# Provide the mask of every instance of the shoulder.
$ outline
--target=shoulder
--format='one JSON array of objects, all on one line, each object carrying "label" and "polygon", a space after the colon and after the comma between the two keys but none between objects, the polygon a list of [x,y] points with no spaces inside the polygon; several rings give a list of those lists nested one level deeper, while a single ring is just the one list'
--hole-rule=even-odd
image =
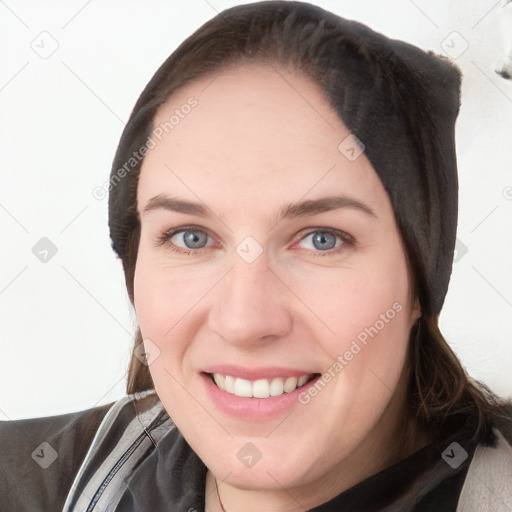
[{"label": "shoulder", "polygon": [[[56,503],[69,486],[74,472],[81,462],[96,431],[104,417],[112,405],[111,403],[83,411],[55,416],[0,422],[0,493],[4,505],[11,504],[10,510],[42,510],[58,509],[51,506]],[[41,503],[43,495],[45,502]]]},{"label": "shoulder", "polygon": [[461,493],[458,505],[457,512],[492,512],[512,510],[512,446],[499,429],[495,428],[493,432],[495,436],[495,442],[489,445],[478,444],[471,462]]},{"label": "shoulder", "polygon": [[[51,437],[59,447],[65,450],[73,443],[79,449],[85,439],[93,434],[114,402],[108,404],[77,412],[53,416],[7,421],[0,421],[0,440],[2,444],[2,463],[6,462],[5,457],[7,452],[15,452],[20,455],[20,449],[36,448],[40,442],[47,442]],[[70,433],[77,434],[76,436],[69,436]]]},{"label": "shoulder", "polygon": [[115,403],[106,416],[99,428],[92,444],[69,490],[64,506],[64,510],[88,510],[94,507],[103,510],[114,510],[132,477],[145,462],[153,455],[161,440],[170,433],[173,440],[176,429],[154,390],[129,395]]},{"label": "shoulder", "polygon": [[140,396],[129,395],[115,402],[78,412],[48,417],[0,422],[0,494],[4,506],[10,505],[9,510],[25,511],[40,510],[61,510],[76,475],[99,433],[106,425],[110,427],[129,422],[141,411],[141,416],[154,405],[155,395],[150,393]]}]

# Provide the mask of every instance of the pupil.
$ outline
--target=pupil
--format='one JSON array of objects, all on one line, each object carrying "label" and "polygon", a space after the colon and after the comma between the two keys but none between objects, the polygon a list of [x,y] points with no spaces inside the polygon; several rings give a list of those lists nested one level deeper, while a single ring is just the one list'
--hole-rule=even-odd
[{"label": "pupil", "polygon": [[336,239],[335,235],[328,233],[316,233],[313,237],[313,244],[316,249],[325,250],[334,248],[336,243]]},{"label": "pupil", "polygon": [[185,245],[189,248],[200,248],[205,247],[207,239],[206,234],[202,233],[188,231],[184,233],[183,237]]}]

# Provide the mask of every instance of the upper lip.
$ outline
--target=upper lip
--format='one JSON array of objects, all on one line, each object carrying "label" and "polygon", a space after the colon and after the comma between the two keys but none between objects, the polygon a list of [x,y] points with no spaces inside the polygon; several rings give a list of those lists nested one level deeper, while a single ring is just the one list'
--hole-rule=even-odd
[{"label": "upper lip", "polygon": [[222,375],[228,375],[236,378],[240,378],[252,381],[263,379],[271,379],[279,377],[299,377],[305,375],[312,375],[316,372],[313,372],[306,370],[282,367],[244,367],[236,365],[224,364],[220,364],[216,365],[211,365],[203,369],[203,372],[211,374],[218,373]]}]

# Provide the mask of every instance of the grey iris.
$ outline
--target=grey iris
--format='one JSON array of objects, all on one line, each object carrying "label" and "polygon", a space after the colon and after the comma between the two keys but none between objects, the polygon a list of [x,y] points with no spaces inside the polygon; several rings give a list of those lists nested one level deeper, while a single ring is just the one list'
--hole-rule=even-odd
[{"label": "grey iris", "polygon": [[183,240],[185,244],[188,248],[202,248],[206,245],[207,241],[207,235],[201,232],[185,231],[183,234]]},{"label": "grey iris", "polygon": [[313,234],[312,239],[313,244],[316,249],[322,250],[326,250],[334,248],[336,244],[336,236],[330,233],[322,232],[318,232]]}]

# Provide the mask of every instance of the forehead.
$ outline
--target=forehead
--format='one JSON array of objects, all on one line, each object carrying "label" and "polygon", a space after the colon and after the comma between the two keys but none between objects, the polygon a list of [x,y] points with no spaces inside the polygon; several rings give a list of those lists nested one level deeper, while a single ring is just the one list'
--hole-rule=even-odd
[{"label": "forehead", "polygon": [[382,199],[383,187],[364,153],[355,160],[349,160],[339,147],[351,134],[327,101],[318,85],[301,73],[274,66],[259,64],[244,64],[194,82],[180,90],[159,109],[154,121],[155,128],[160,131],[161,141],[154,137],[156,145],[147,155],[142,166],[138,195],[140,204],[160,192],[170,191],[190,197],[191,193],[206,199],[229,198],[236,194],[240,196],[261,193],[268,199],[286,195],[286,200],[297,200],[309,193],[324,194],[336,187],[342,192],[364,193],[376,200]]},{"label": "forehead", "polygon": [[[321,144],[326,148],[333,145],[336,150],[337,129],[343,126],[337,115],[327,104],[319,87],[312,81],[301,74],[272,65],[246,64],[231,67],[217,75],[208,76],[181,89],[159,110],[155,119],[155,126],[162,125],[192,97],[197,101],[197,106],[170,131],[167,138],[170,144],[174,144],[174,152],[179,153],[183,145],[201,147],[203,155],[216,148],[226,150],[230,140],[240,143],[231,156],[237,155],[242,158],[259,154],[262,160],[269,153],[274,157],[276,150],[280,157],[284,151],[294,149],[299,145]],[[261,144],[266,144],[266,151],[261,151]]]}]

